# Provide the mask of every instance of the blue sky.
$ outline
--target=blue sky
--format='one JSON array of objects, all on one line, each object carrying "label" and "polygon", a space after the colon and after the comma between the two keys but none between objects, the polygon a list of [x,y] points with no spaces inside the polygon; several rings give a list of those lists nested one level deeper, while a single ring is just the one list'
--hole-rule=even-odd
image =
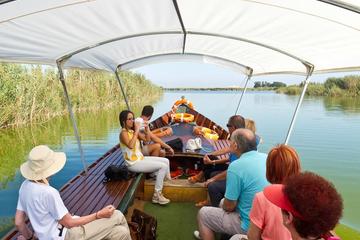
[{"label": "blue sky", "polygon": [[[156,84],[163,87],[218,87],[239,86],[243,86],[245,82],[245,76],[240,74],[240,73],[217,65],[192,62],[172,62],[168,63],[160,63],[149,65],[134,69],[132,71],[144,74],[149,79]],[[270,82],[279,81],[284,82],[287,84],[298,84],[305,78],[301,76],[285,75],[273,75],[269,76],[253,77],[251,81],[266,81]],[[323,82],[329,77],[339,77],[352,74],[360,74],[359,72],[354,72],[350,73],[337,73],[316,75],[312,76],[311,81],[315,82]]]}]

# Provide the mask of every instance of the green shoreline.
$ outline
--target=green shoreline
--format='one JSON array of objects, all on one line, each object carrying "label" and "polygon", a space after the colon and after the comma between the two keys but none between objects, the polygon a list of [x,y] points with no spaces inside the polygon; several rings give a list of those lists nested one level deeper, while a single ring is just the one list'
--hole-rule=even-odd
[{"label": "green shoreline", "polygon": [[342,240],[360,240],[360,231],[358,231],[348,226],[343,224],[339,224],[335,229],[336,234],[341,237]]}]

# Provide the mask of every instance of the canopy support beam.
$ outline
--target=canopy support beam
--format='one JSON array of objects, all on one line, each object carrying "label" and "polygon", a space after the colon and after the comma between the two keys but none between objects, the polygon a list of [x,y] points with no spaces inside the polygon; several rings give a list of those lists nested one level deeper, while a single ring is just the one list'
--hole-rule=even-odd
[{"label": "canopy support beam", "polygon": [[[133,38],[147,36],[159,35],[168,34],[184,34],[184,31],[164,31],[160,32],[152,32],[142,33],[125,36],[109,39],[99,42],[93,44],[85,47],[79,48],[79,49],[61,56],[57,60],[62,62],[65,60],[67,60],[73,56],[82,52],[116,41]],[[292,58],[301,62],[306,67],[312,65],[311,63],[286,51],[266,44],[249,39],[232,36],[230,35],[220,34],[208,32],[186,31],[187,36],[189,34],[209,36],[235,40],[238,41],[245,42],[263,47],[275,51]]]},{"label": "canopy support beam", "polygon": [[308,65],[307,68],[307,74],[306,78],[304,82],[304,86],[298,102],[294,113],[290,124],[284,144],[287,145],[289,141],[297,116],[299,110],[304,98],[308,85],[310,81],[310,78],[313,72],[314,68],[314,66],[312,65]]},{"label": "canopy support beam", "polygon": [[115,71],[115,75],[120,86],[121,91],[123,95],[126,105],[128,110],[130,111],[130,107],[127,99],[123,85],[120,77],[118,73],[118,67]]},{"label": "canopy support beam", "polygon": [[237,107],[235,113],[235,115],[237,115],[241,102],[245,93],[247,89],[249,80],[251,79],[253,70],[251,68],[250,70],[250,74],[247,76],[243,91],[242,91]]},{"label": "canopy support beam", "polygon": [[[239,66],[240,69],[246,69],[246,73],[245,71],[240,71],[242,72],[246,75],[249,75],[251,71],[252,74],[252,68],[250,68],[250,67],[237,62],[219,57],[207,54],[203,54],[187,52],[181,55],[189,56],[193,56],[208,57],[231,63],[236,65]],[[134,63],[140,61],[150,59],[155,57],[168,56],[174,55],[178,55],[180,53],[167,53],[163,54],[157,54],[134,59],[131,60],[118,65],[117,68],[121,69],[128,64]]]},{"label": "canopy support beam", "polygon": [[183,45],[182,51],[183,55],[185,52],[186,40],[187,34],[182,18],[177,2],[177,0],[173,0],[173,2],[175,9],[177,13],[178,18],[181,25],[184,36],[183,41]]},{"label": "canopy support beam", "polygon": [[83,148],[82,149],[79,133],[77,126],[76,119],[75,119],[70,100],[67,89],[63,72],[62,67],[62,63],[59,61],[57,61],[57,65],[59,73],[59,78],[61,83],[63,87],[65,97],[68,109],[73,126],[74,131],[80,153],[81,160],[83,164],[83,167],[86,175],[88,173],[87,166],[84,155]]}]

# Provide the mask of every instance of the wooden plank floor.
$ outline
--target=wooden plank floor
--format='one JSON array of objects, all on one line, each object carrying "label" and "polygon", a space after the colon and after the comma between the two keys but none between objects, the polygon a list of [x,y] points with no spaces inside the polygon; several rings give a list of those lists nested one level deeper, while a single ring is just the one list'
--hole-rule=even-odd
[{"label": "wooden plank floor", "polygon": [[[88,167],[88,173],[86,176],[84,170],[63,186],[60,190],[60,194],[66,206],[71,214],[82,216],[92,213],[101,209],[108,204],[112,204],[116,207],[118,207],[135,179],[135,177],[127,181],[118,181],[103,183],[105,169],[111,165],[121,165],[125,163],[120,147],[117,145],[111,149]],[[17,231],[14,229],[10,233],[2,239],[16,239],[18,235]]]}]

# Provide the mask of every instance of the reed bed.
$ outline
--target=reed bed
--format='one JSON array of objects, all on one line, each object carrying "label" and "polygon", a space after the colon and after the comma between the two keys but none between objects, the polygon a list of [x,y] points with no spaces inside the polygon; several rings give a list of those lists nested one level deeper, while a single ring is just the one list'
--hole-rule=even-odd
[{"label": "reed bed", "polygon": [[[360,76],[353,75],[349,75],[342,78],[329,78],[323,83],[310,83],[307,88],[306,95],[313,96],[317,96],[340,97],[356,97],[360,96]],[[298,95],[302,92],[303,84],[298,85],[293,85],[279,88],[275,91],[278,93],[282,93],[290,95]]]},{"label": "reed bed", "polygon": [[[52,68],[46,68],[36,65],[29,66],[14,64],[10,64],[0,63],[0,128],[2,128],[46,121],[54,117],[67,113],[67,108],[62,87],[56,70]],[[66,83],[74,112],[90,111],[94,111],[111,108],[124,101],[120,89],[119,85],[113,74],[99,71],[69,70],[65,72],[66,76]],[[121,72],[120,75],[123,80],[124,87],[130,104],[135,105],[145,102],[151,102],[160,97],[162,93],[161,88],[153,84],[142,75],[130,72]]]}]

